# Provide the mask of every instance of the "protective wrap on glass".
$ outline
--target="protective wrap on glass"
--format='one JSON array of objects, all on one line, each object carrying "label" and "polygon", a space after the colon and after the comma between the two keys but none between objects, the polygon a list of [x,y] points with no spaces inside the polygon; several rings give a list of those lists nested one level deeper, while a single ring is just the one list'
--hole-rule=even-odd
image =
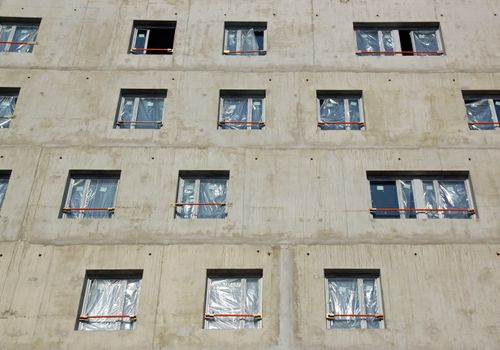
[{"label": "protective wrap on glass", "polygon": [[[378,32],[377,30],[357,30],[356,33],[357,47],[359,51],[371,51],[378,52],[382,51],[380,47]],[[379,55],[379,53],[375,53],[372,55]],[[363,52],[363,54],[368,54],[370,53]]]},{"label": "protective wrap on glass", "polygon": [[7,189],[9,180],[8,178],[0,178],[0,207],[1,209],[4,199]]},{"label": "protective wrap on glass", "polygon": [[[82,316],[135,316],[137,312],[137,306],[140,289],[140,279],[134,279],[127,280],[121,279],[111,280],[107,279],[93,279],[88,281],[90,285],[85,303],[85,307],[82,311]],[[119,318],[89,318],[84,321],[80,321],[79,329],[84,330],[129,330],[134,328],[135,322],[127,317]]]},{"label": "protective wrap on glass", "polygon": [[[360,314],[361,312],[359,301],[359,295],[357,279],[355,278],[349,278],[337,277],[328,279],[328,312],[333,313],[338,315],[343,314]],[[341,316],[336,316],[333,320],[329,320],[329,328],[361,328],[361,320],[359,317]]]},{"label": "protective wrap on glass", "polygon": [[[415,207],[413,190],[412,185],[412,181],[410,180],[398,180],[401,191],[402,196],[401,201],[402,199],[403,208],[410,209],[414,209]],[[412,211],[405,211],[403,213],[406,218],[416,218],[416,212]]]},{"label": "protective wrap on glass", "polygon": [[123,97],[122,100],[122,105],[119,118],[119,122],[120,121],[124,123],[118,123],[118,127],[120,128],[127,129],[131,128],[131,123],[129,122],[133,121],[134,108],[135,102],[135,98],[133,97]]},{"label": "protective wrap on glass", "polygon": [[[476,101],[466,102],[465,106],[466,108],[466,115],[468,122],[473,123],[490,123],[494,122],[492,111],[490,105],[489,99],[482,99]],[[490,124],[469,124],[469,128],[472,130],[490,130],[494,129],[498,127],[498,125]]]},{"label": "protective wrap on glass", "polygon": [[[423,181],[423,191],[424,197],[425,209],[437,209],[437,203],[436,196],[434,188],[434,182],[431,180],[426,180],[428,181]],[[427,212],[427,217],[430,218],[439,218],[439,213],[434,211],[429,211],[431,212]]]},{"label": "protective wrap on glass", "polygon": [[[226,197],[227,179],[200,179],[200,203],[225,203]],[[219,205],[203,205],[198,208],[198,218],[224,218],[226,215],[226,211],[225,206]]]},{"label": "protective wrap on glass", "polygon": [[[252,122],[255,123],[260,123],[264,120],[262,118],[263,112],[263,99],[261,98],[253,98],[252,103]],[[250,129],[261,129],[263,128],[263,124],[252,124]]]},{"label": "protective wrap on glass", "polygon": [[11,118],[14,114],[15,107],[17,99],[17,96],[0,96],[0,128],[8,128],[10,125]]},{"label": "protective wrap on glass", "polygon": [[[320,105],[320,122],[331,123],[344,123],[346,120],[346,114],[344,100],[343,98],[325,98]],[[320,128],[323,130],[344,130],[347,126],[344,124],[320,124]]]},{"label": "protective wrap on glass", "polygon": [[[92,178],[88,184],[89,179],[74,179],[72,189],[70,200],[70,208],[114,208],[117,185],[117,179],[98,179]],[[73,210],[65,213],[65,217],[70,218],[111,218],[112,212],[108,210]]]},{"label": "protective wrap on glass", "polygon": [[[439,191],[440,201],[444,209],[448,209],[457,208],[466,209],[470,208],[470,205],[467,193],[465,182],[460,180],[441,180],[438,182],[439,186]],[[459,211],[455,212],[443,212],[443,216],[446,218],[468,218],[469,214],[465,211],[464,212]]]},{"label": "protective wrap on glass", "polygon": [[392,31],[382,31],[382,34],[384,49],[383,51],[388,52],[393,52],[394,50],[394,42],[392,34]]},{"label": "protective wrap on glass", "polygon": [[227,129],[246,129],[248,125],[242,124],[238,124],[235,122],[240,122],[244,123],[248,121],[247,115],[248,113],[248,98],[242,98],[223,98],[222,114],[221,119],[222,122],[230,122],[228,123],[222,123],[220,128]]},{"label": "protective wrap on glass", "polygon": [[[18,42],[31,43],[35,42],[38,32],[38,28],[34,26],[23,26],[17,25],[15,33],[13,39],[14,42]],[[33,44],[11,44],[9,51],[12,52],[32,52],[33,48]]]},{"label": "protective wrap on glass", "polygon": [[[379,314],[378,301],[378,294],[376,280],[373,278],[364,278],[363,281],[364,292],[365,310],[366,314]],[[380,322],[372,317],[366,319],[367,324],[367,328],[380,328]]]},{"label": "protective wrap on glass", "polygon": [[259,51],[258,53],[259,48],[257,40],[255,36],[254,29],[250,29],[248,30],[242,30],[241,33],[241,45],[242,51],[256,51],[254,52],[243,52],[240,54],[245,55],[259,55]]},{"label": "protective wrap on glass", "polygon": [[[260,313],[260,309],[259,282],[258,278],[248,278],[246,283],[243,283],[241,278],[212,278],[208,295],[206,312],[209,314],[255,314]],[[222,329],[257,328],[259,322],[250,317],[240,317],[216,316],[212,319],[207,319],[206,324],[206,328],[211,329]],[[246,289],[243,288],[246,284]]]},{"label": "protective wrap on glass", "polygon": [[0,51],[3,52],[8,51],[9,46],[11,45],[4,42],[8,42],[11,36],[15,29],[15,25],[0,25],[0,40],[3,44],[0,44]]},{"label": "protective wrap on glass", "polygon": [[145,98],[141,97],[139,100],[137,119],[138,122],[135,126],[136,129],[159,129],[161,126],[159,122],[162,120],[163,109],[164,105],[164,98],[153,98],[149,97]]},{"label": "protective wrap on glass", "polygon": [[[184,182],[182,190],[181,203],[196,203],[196,193],[195,189],[196,185],[196,179],[184,179]],[[194,206],[190,205],[185,205],[176,207],[176,216],[182,218],[189,218],[193,217],[194,213]]]},{"label": "protective wrap on glass", "polygon": [[433,53],[439,51],[439,46],[437,36],[437,32],[434,30],[415,30],[417,31],[412,31],[412,35],[414,40],[415,45],[414,50],[418,52],[423,52],[416,55],[428,55]]}]

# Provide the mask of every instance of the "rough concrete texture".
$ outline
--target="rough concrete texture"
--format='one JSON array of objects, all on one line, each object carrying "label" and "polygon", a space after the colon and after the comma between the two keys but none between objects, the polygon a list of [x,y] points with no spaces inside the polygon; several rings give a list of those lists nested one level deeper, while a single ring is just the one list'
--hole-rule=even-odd
[{"label": "rough concrete texture", "polygon": [[[12,127],[0,130],[0,170],[12,169],[12,175],[0,216],[0,350],[73,349],[416,349],[500,349],[500,215],[500,135],[498,131],[471,132],[466,125],[462,90],[500,90],[500,0],[275,0],[41,0],[1,0],[0,17],[42,17],[37,45],[32,54],[0,53],[0,87],[21,87]],[[477,214],[472,220],[373,220],[369,214],[370,198],[366,172],[376,170],[417,171],[469,171]],[[137,328],[129,332],[80,332],[74,330],[85,273],[88,269],[144,269]],[[263,268],[263,329],[254,330],[202,330],[206,270],[213,268]],[[323,270],[331,268],[380,268],[386,330],[326,330]],[[440,22],[446,55],[441,57],[355,57],[353,22]],[[69,169],[121,170],[115,216],[109,220],[63,220],[58,218]],[[221,220],[175,220],[174,207],[179,170],[230,170],[228,218]],[[120,130],[112,129],[121,88],[169,89],[162,130]],[[316,90],[362,90],[367,129],[361,132],[324,132],[316,127]],[[219,89],[266,89],[266,128],[261,131],[216,130]],[[133,20],[177,20],[173,56],[127,55]],[[260,57],[222,56],[223,21],[256,21],[268,23],[268,55]]]}]

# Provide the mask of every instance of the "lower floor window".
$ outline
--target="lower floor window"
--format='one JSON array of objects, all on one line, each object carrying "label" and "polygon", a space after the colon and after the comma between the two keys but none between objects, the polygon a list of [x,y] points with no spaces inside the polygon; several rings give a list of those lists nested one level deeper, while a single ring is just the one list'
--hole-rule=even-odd
[{"label": "lower floor window", "polygon": [[384,328],[379,272],[370,271],[366,272],[361,271],[355,272],[338,270],[340,271],[329,271],[325,273],[327,318],[327,328]]},{"label": "lower floor window", "polygon": [[207,282],[204,329],[219,329],[262,328],[262,303],[261,299],[262,281],[262,271],[255,271],[247,272],[243,271],[225,272],[220,272],[214,271],[208,274]]},{"label": "lower floor window", "polygon": [[88,272],[83,294],[83,302],[78,320],[78,330],[129,330],[134,329],[137,320],[136,316],[142,276],[142,271],[126,271],[106,272],[95,271]]}]

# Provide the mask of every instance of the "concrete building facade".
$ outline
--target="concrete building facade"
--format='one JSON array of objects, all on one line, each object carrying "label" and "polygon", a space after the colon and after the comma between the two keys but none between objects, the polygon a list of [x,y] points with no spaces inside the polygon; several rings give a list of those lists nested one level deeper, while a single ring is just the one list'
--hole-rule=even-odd
[{"label": "concrete building facade", "polygon": [[[37,37],[32,52],[0,52],[0,88],[19,88],[14,119],[0,133],[0,171],[11,172],[0,214],[0,349],[409,349],[500,349],[500,130],[471,130],[465,115],[464,92],[493,96],[500,91],[500,0],[422,0],[251,0],[103,0],[4,0],[0,2],[0,21],[40,18]],[[376,219],[371,211],[370,174],[394,174],[407,176],[461,174],[468,178],[472,210],[465,219]],[[135,330],[81,331],[77,326],[87,272],[95,270],[142,270],[142,277]],[[328,329],[326,317],[325,272],[339,269],[379,271],[384,329]],[[205,329],[204,324],[207,270],[261,270],[261,321],[259,329]],[[355,23],[438,23],[444,55],[357,55]],[[229,171],[224,219],[176,219],[179,177],[181,171]],[[61,218],[69,177],[74,172],[120,172],[112,218]],[[114,127],[121,92],[125,89],[159,89],[167,91],[161,129],[122,129]],[[265,91],[265,127],[261,130],[223,130],[217,125],[221,90]],[[365,123],[363,130],[322,130],[318,126],[318,91],[362,92]],[[175,21],[173,52],[167,55],[136,55],[129,52],[134,21]],[[225,22],[266,23],[266,54],[257,56],[223,54]]]}]

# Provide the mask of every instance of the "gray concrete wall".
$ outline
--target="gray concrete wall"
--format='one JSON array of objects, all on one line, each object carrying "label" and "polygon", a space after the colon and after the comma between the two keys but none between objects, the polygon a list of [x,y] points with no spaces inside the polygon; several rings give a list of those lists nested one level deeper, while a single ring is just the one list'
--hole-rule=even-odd
[{"label": "gray concrete wall", "polygon": [[[37,45],[32,54],[0,53],[0,87],[21,87],[15,118],[8,129],[0,129],[0,170],[12,169],[12,175],[0,215],[0,349],[251,349],[499,349],[500,205],[500,133],[468,130],[461,90],[500,90],[500,0],[426,0],[253,0],[148,0],[4,0],[0,2],[0,17],[42,17]],[[370,196],[366,172],[376,170],[413,171],[469,171],[477,214],[470,220],[373,220],[369,214]],[[85,272],[89,269],[144,269],[137,329],[131,332],[77,332],[74,328]],[[201,329],[206,272],[210,268],[263,268],[263,328],[258,330],[210,331]],[[330,268],[380,268],[386,324],[385,330],[326,330],[323,270]],[[353,22],[440,22],[446,55],[441,57],[356,57]],[[109,220],[63,220],[58,218],[69,169],[121,170],[115,216]],[[228,218],[221,220],[175,220],[173,214],[179,170],[230,170]],[[169,89],[162,130],[122,130],[112,129],[121,88]],[[316,90],[362,90],[367,127],[363,132],[323,132],[316,127]],[[217,130],[218,98],[220,89],[266,89],[266,128],[260,131]],[[177,20],[173,56],[136,56],[127,54],[133,20]],[[259,21],[268,23],[268,55],[260,57],[229,57],[222,54],[223,21]]]}]

